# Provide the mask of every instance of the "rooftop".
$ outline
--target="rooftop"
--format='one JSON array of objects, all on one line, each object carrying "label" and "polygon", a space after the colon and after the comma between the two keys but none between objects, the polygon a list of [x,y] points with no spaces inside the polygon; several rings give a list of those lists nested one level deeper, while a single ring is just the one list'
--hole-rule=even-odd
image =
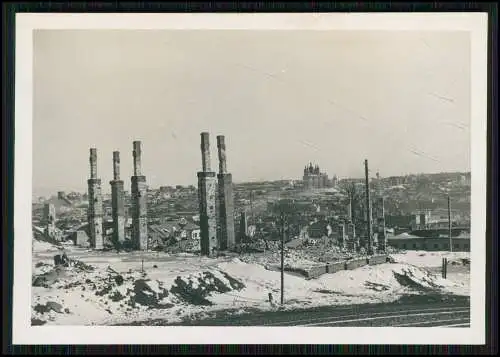
[{"label": "rooftop", "polygon": [[[415,239],[446,239],[449,237],[445,236],[425,236],[425,237],[413,235],[408,233],[403,233],[392,237],[388,237],[389,240],[396,240]],[[471,236],[467,235],[460,235],[458,236],[454,236],[451,238],[455,240],[458,239],[464,239],[469,240]]]}]

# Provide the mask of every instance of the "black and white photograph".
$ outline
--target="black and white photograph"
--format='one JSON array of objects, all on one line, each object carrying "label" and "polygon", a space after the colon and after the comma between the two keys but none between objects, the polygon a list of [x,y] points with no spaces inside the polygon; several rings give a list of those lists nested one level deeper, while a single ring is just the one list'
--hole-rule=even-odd
[{"label": "black and white photograph", "polygon": [[[201,332],[182,339],[160,329],[154,332],[167,343],[210,341],[203,328],[235,327],[217,332],[216,340],[252,341],[252,337],[300,342],[317,331],[325,343],[360,343],[384,343],[409,341],[436,343],[448,336],[452,344],[484,342],[486,131],[486,14],[429,14],[387,14],[357,14],[262,14],[262,24],[256,15],[165,14],[162,20],[137,14],[122,20],[119,15],[83,15],[72,20],[67,15],[18,18],[18,43],[26,52],[16,58],[16,190],[14,320],[23,341],[77,341],[76,328],[103,328],[81,342],[107,343],[105,328],[114,327],[107,339],[142,339],[153,343],[150,326],[180,333],[182,327],[199,327]],[[252,334],[240,327],[259,327]],[[302,329],[267,330],[271,327]],[[358,328],[373,328],[356,334]]]}]

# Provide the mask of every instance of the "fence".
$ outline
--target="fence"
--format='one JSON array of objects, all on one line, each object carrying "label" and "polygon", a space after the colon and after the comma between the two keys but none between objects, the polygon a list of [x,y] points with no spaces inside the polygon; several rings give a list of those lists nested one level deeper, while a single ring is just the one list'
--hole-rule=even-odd
[{"label": "fence", "polygon": [[334,264],[327,263],[326,268],[326,273],[335,273],[342,270],[345,270],[345,263],[343,262],[338,262],[336,263],[332,263]]},{"label": "fence", "polygon": [[375,265],[382,264],[388,262],[389,262],[389,256],[383,255],[379,255],[377,256],[373,256],[368,259],[369,261],[369,265]]},{"label": "fence", "polygon": [[[326,263],[326,265],[313,267],[307,270],[308,271],[303,270],[299,271],[308,278],[313,279],[318,277],[324,274],[331,273],[335,273],[342,270],[351,270],[356,269],[363,266],[370,265],[376,265],[385,263],[390,262],[389,256],[385,255],[378,255],[376,256],[349,260],[344,262]],[[299,269],[295,270],[298,271]]]}]

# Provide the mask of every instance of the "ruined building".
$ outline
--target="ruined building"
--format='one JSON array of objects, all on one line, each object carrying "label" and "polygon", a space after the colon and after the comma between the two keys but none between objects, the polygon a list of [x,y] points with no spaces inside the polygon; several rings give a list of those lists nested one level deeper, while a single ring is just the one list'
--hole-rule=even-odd
[{"label": "ruined building", "polygon": [[120,153],[117,151],[113,151],[113,179],[110,183],[111,187],[111,196],[113,227],[113,240],[115,244],[122,244],[125,239],[125,224],[126,220],[125,216],[124,187],[124,182],[120,178]]},{"label": "ruined building", "polygon": [[201,135],[202,170],[197,173],[198,179],[198,187],[200,219],[200,238],[201,254],[211,256],[215,254],[218,248],[217,239],[216,202],[216,173],[211,171],[210,164],[209,133],[203,132]]},{"label": "ruined building", "polygon": [[217,143],[219,163],[218,185],[219,201],[219,222],[220,228],[218,240],[220,250],[230,250],[234,248],[235,244],[234,212],[233,187],[231,173],[227,173],[226,150],[225,140],[224,136],[217,136]]},{"label": "ruined building", "polygon": [[331,180],[331,186],[335,188],[338,186],[338,181],[339,181],[337,176],[335,175],[334,175]]},{"label": "ruined building", "polygon": [[146,177],[142,175],[141,168],[141,141],[133,141],[133,156],[134,174],[131,178],[132,214],[132,239],[135,249],[140,250],[147,250],[148,237],[147,216],[147,188]]},{"label": "ruined building", "polygon": [[338,225],[338,234],[337,232],[338,239],[338,243],[341,248],[346,249],[347,249],[347,238],[345,230],[345,223],[343,223]]},{"label": "ruined building", "polygon": [[103,249],[103,205],[101,187],[101,179],[97,178],[97,149],[91,147],[90,152],[90,177],[88,180],[88,197],[89,201],[88,210],[88,215],[89,233],[92,247],[95,249]]},{"label": "ruined building", "polygon": [[63,191],[58,191],[57,195],[58,199],[59,200],[63,201],[65,204],[70,206],[72,205],[72,201],[68,199],[68,198],[65,192]]},{"label": "ruined building", "polygon": [[45,228],[45,234],[48,238],[55,239],[56,239],[56,224],[55,226],[56,218],[56,210],[54,204],[48,203],[44,205],[43,218],[43,220]]},{"label": "ruined building", "polygon": [[347,230],[346,237],[346,243],[345,245],[348,250],[353,251],[357,250],[357,249],[359,245],[359,240],[357,236],[356,237],[356,232],[354,223],[350,222],[349,221],[346,225],[346,232]]},{"label": "ruined building", "polygon": [[243,211],[241,212],[240,223],[239,233],[238,240],[237,244],[238,243],[244,242],[245,238],[246,239],[248,232],[248,227],[247,216],[245,211]]},{"label": "ruined building", "polygon": [[328,176],[326,173],[322,173],[318,165],[313,166],[311,162],[309,165],[304,168],[303,176],[303,180],[304,188],[307,190],[319,189],[326,188],[330,185]]},{"label": "ruined building", "polygon": [[385,251],[387,247],[387,235],[385,231],[385,202],[384,197],[379,197],[377,201],[375,213],[376,219],[376,225],[375,230],[377,234],[377,247],[379,251]]}]

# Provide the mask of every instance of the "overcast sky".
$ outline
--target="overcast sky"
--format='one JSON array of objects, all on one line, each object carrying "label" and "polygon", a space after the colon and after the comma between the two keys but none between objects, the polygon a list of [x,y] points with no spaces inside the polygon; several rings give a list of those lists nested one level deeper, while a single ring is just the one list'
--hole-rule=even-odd
[{"label": "overcast sky", "polygon": [[470,41],[468,32],[278,31],[163,30],[159,31],[115,30],[37,30],[34,34],[33,182],[35,194],[46,194],[59,190],[86,190],[86,181],[89,176],[89,147],[96,147],[98,152],[98,175],[103,179],[103,192],[109,192],[109,182],[112,177],[112,150],[121,151],[122,178],[129,186],[132,173],[132,140],[141,140],[143,144],[143,171],[150,186],[196,184],[196,173],[201,167],[200,132],[209,131],[212,153],[212,169],[218,169],[216,135],[226,135],[228,168],[236,182],[301,177],[304,165],[310,161],[317,164],[330,175],[362,177],[364,158],[368,159],[372,175],[378,170],[382,176],[410,173],[470,170]]}]

